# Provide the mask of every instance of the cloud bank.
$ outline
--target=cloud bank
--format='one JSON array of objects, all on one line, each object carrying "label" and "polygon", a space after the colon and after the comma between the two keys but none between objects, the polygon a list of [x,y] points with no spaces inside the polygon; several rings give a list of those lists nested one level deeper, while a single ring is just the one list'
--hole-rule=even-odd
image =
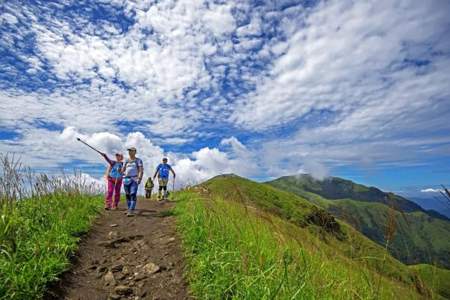
[{"label": "cloud bank", "polygon": [[[75,159],[82,160],[81,167],[91,164],[103,163],[102,158],[99,154],[77,141],[76,138],[79,137],[86,142],[99,150],[108,154],[112,159],[114,153],[119,152],[125,153],[127,158],[126,149],[130,147],[137,147],[137,156],[143,160],[144,164],[144,178],[149,177],[153,175],[157,166],[163,157],[168,157],[170,163],[177,174],[176,184],[177,188],[198,183],[217,175],[224,173],[234,173],[243,176],[249,177],[256,174],[252,172],[252,168],[241,168],[248,162],[249,156],[244,146],[234,137],[222,140],[222,145],[227,145],[231,143],[233,147],[221,149],[205,147],[189,154],[182,154],[164,151],[161,147],[157,146],[140,132],[134,132],[122,137],[106,132],[101,132],[88,135],[82,134],[72,127],[68,127],[57,138],[57,143],[61,144],[65,148],[74,149],[68,155],[67,160],[70,161]],[[254,172],[258,169],[253,169]]]},{"label": "cloud bank", "polygon": [[251,1],[201,2],[191,0],[83,2],[69,0],[58,3],[39,1],[31,3],[5,2],[0,13],[0,151],[20,153],[32,168],[48,171],[64,168],[79,167],[98,178],[103,168],[94,155],[73,142],[78,134],[94,144],[111,152],[135,143],[151,168],[163,154],[169,155],[185,178],[197,182],[218,173],[233,172],[256,178],[269,178],[305,170],[320,178],[340,168],[382,169],[431,165],[436,168],[450,160],[450,84],[450,35],[449,2],[437,0],[425,1],[373,1],[357,2],[348,0],[316,1],[268,1],[257,5]]},{"label": "cloud bank", "polygon": [[424,193],[440,193],[444,191],[440,189],[429,188],[425,188],[427,189],[422,189],[421,192]]}]

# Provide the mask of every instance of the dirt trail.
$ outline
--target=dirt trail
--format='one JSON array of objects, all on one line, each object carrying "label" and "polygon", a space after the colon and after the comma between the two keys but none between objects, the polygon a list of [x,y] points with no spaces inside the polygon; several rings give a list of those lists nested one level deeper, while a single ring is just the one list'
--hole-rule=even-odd
[{"label": "dirt trail", "polygon": [[124,214],[125,210],[123,202],[118,211],[105,211],[95,222],[89,233],[81,240],[79,250],[72,267],[55,286],[51,287],[45,299],[68,299],[72,300],[103,299],[189,299],[186,282],[183,277],[183,270],[184,266],[180,243],[175,230],[175,218],[166,212],[174,205],[170,203],[163,204],[139,198],[136,217],[128,217]]}]

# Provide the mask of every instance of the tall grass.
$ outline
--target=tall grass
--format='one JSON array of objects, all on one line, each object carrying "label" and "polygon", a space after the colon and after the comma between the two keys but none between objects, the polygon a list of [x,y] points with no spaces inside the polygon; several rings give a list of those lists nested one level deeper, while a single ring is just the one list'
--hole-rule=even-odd
[{"label": "tall grass", "polygon": [[450,270],[441,268],[427,264],[411,265],[410,268],[416,272],[427,285],[431,288],[432,294],[429,295],[434,299],[450,299]]},{"label": "tall grass", "polygon": [[[308,231],[272,215],[234,201],[226,201],[219,197],[213,199],[203,200],[195,193],[186,191],[178,193],[176,210],[179,228],[182,235],[184,247],[188,261],[188,273],[191,290],[199,299],[376,299],[391,299],[397,294],[413,299],[419,297],[415,292],[398,282],[393,282],[383,277],[378,277],[376,273],[363,265],[341,256],[336,251],[336,257],[330,257],[319,248],[305,247],[305,240],[312,237]],[[377,279],[380,279],[380,289],[377,288]]]},{"label": "tall grass", "polygon": [[[394,203],[391,194],[389,194],[387,198],[388,204],[389,202],[389,207],[388,214],[385,226],[384,238],[385,240],[385,252],[384,252],[382,261],[381,270],[384,270],[385,268],[387,256],[389,249],[390,244],[394,237],[397,229],[398,224],[397,223],[396,216],[394,208]],[[381,285],[381,274],[380,272],[377,287],[377,294],[378,296],[380,291]]]},{"label": "tall grass", "polygon": [[36,299],[42,297],[46,286],[51,281],[56,280],[58,275],[69,266],[69,256],[74,253],[80,234],[86,231],[102,204],[102,198],[94,195],[98,192],[95,186],[88,184],[81,174],[67,175],[52,177],[45,175],[36,175],[22,165],[19,160],[12,156],[6,156],[0,155],[0,299]]}]

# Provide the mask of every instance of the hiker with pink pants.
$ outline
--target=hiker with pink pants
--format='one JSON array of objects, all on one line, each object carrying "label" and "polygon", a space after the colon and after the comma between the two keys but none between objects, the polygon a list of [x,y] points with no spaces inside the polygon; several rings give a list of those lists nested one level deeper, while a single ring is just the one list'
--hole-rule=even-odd
[{"label": "hiker with pink pants", "polygon": [[[109,210],[111,209],[116,210],[118,206],[120,199],[120,195],[122,183],[122,178],[123,156],[121,153],[116,153],[115,156],[116,160],[115,161],[108,158],[108,156],[104,153],[101,154],[109,164],[108,168],[106,172],[107,182],[107,190],[105,198],[105,210]],[[114,197],[114,203],[113,200],[113,195]]]}]

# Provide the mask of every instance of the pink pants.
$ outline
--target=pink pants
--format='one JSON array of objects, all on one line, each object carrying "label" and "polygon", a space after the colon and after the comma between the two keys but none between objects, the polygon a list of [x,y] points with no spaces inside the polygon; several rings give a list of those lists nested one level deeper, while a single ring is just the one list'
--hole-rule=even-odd
[{"label": "pink pants", "polygon": [[[115,179],[115,178],[108,177],[108,188],[105,199],[105,206],[109,208],[118,206],[120,199],[120,194],[122,183],[122,178]],[[113,195],[114,193],[114,202],[112,205],[112,201]]]}]

